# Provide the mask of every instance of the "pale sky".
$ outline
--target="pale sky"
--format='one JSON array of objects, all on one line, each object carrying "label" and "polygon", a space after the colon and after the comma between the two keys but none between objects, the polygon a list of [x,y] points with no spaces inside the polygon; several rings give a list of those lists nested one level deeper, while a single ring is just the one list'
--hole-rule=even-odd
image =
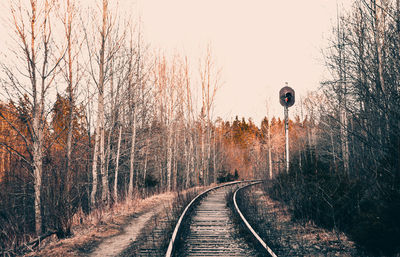
[{"label": "pale sky", "polygon": [[[214,57],[218,66],[222,69],[222,85],[217,94],[214,117],[220,116],[225,120],[233,119],[236,115],[251,118],[258,124],[266,114],[266,100],[270,101],[271,115],[283,117],[283,108],[279,105],[278,92],[287,82],[296,92],[297,100],[308,91],[317,89],[320,81],[324,79],[324,63],[320,49],[327,47],[327,38],[331,35],[332,24],[336,22],[337,7],[348,7],[353,0],[204,0],[121,0],[121,11],[131,14],[134,19],[140,17],[144,39],[152,48],[164,50],[171,53],[177,52],[188,56],[193,64],[197,64],[200,57],[204,54],[207,44],[211,45]],[[4,51],[4,46],[7,29],[0,26],[0,50]],[[3,2],[0,7],[0,15],[9,11]],[[295,109],[296,105],[290,109],[292,113]]]},{"label": "pale sky", "polygon": [[324,79],[324,70],[321,49],[327,45],[327,39],[336,20],[337,6],[349,6],[352,0],[201,0],[138,0],[136,7],[140,12],[145,38],[154,47],[181,52],[193,57],[195,63],[209,42],[212,47],[214,56],[218,65],[222,68],[222,77],[224,84],[218,92],[215,108],[215,116],[220,116],[224,119],[229,120],[237,115],[252,118],[258,124],[266,114],[266,99],[271,102],[271,115],[283,116],[283,108],[279,105],[278,92],[287,82],[296,92],[297,99],[308,91],[317,89],[320,81]]}]

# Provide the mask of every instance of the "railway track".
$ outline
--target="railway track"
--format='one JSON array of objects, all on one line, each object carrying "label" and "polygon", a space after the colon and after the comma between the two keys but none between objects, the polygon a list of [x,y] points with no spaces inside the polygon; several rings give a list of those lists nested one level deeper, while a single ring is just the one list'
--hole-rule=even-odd
[{"label": "railway track", "polygon": [[233,187],[236,190],[233,196],[234,205],[237,212],[249,231],[254,237],[254,241],[264,247],[265,251],[261,256],[276,256],[272,251],[250,226],[240,210],[236,202],[236,193],[243,188],[260,183],[260,181],[245,181],[243,182],[234,182],[213,188],[206,191],[194,198],[185,209],[177,223],[169,244],[165,257],[176,256],[260,256],[260,253],[250,247],[243,238],[239,238],[236,232],[235,225],[231,219],[230,212],[226,202],[226,195]]}]

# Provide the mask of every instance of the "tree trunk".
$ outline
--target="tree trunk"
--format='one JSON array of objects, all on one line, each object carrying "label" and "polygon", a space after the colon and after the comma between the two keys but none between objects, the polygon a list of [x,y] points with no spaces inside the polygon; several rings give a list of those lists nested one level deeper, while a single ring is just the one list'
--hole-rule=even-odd
[{"label": "tree trunk", "polygon": [[268,141],[268,151],[269,167],[269,178],[271,179],[273,178],[272,161],[272,152],[271,135],[271,123],[272,122],[268,121],[268,135],[267,133]]},{"label": "tree trunk", "polygon": [[42,150],[43,146],[42,145],[42,139],[43,141],[42,133],[39,122],[39,117],[40,109],[36,109],[33,119],[33,134],[36,139],[33,143],[33,151],[32,156],[33,154],[34,188],[34,192],[35,198],[34,196],[35,219],[35,230],[37,235],[40,235],[42,231],[42,227],[41,204],[41,198],[42,176],[42,156],[43,158]]},{"label": "tree trunk", "polygon": [[172,187],[174,190],[175,191],[178,189],[177,184],[178,179],[177,175],[177,168],[178,150],[177,146],[178,136],[176,132],[173,138],[173,143],[172,160],[173,165],[172,174]]},{"label": "tree trunk", "polygon": [[100,130],[100,149],[99,147],[100,155],[100,168],[102,180],[102,203],[107,204],[108,199],[109,195],[108,180],[108,174],[106,173],[105,164],[105,138],[104,117],[104,100],[103,95],[101,95],[101,100],[99,101],[100,115],[100,125],[101,123]]},{"label": "tree trunk", "polygon": [[100,136],[100,121],[98,118],[96,126],[96,130],[95,141],[93,158],[92,169],[92,182],[91,201],[91,206],[94,207],[96,203],[96,198],[98,179],[97,168],[98,156],[98,152]]},{"label": "tree trunk", "polygon": [[190,159],[192,171],[194,174],[194,179],[193,183],[198,183],[195,185],[199,185],[198,180],[198,175],[195,171],[199,169],[196,169],[195,157],[194,140],[192,133],[193,132],[191,132],[189,140],[190,140],[189,151],[190,155]]},{"label": "tree trunk", "polygon": [[344,173],[349,176],[349,156],[348,139],[347,104],[347,68],[346,66],[347,62],[345,52],[345,46],[344,42],[345,40],[345,36],[339,26],[338,33],[338,42],[339,42],[338,46],[339,56],[338,64],[340,69],[339,72],[339,80],[340,78],[338,94],[339,108],[339,116],[340,136],[342,156],[343,165]]},{"label": "tree trunk", "polygon": [[103,0],[103,17],[101,37],[100,59],[99,66],[99,99],[98,108],[100,124],[100,129],[99,127],[100,135],[100,143],[99,147],[100,157],[100,169],[102,180],[102,203],[107,204],[108,199],[109,195],[108,180],[108,174],[106,173],[105,166],[105,124],[104,117],[105,119],[104,106],[104,98],[105,76],[105,53],[107,21],[108,5],[108,0]]},{"label": "tree trunk", "polygon": [[73,114],[74,104],[73,71],[72,40],[72,18],[74,10],[70,1],[71,0],[67,0],[67,20],[65,25],[66,29],[67,51],[67,66],[68,64],[67,77],[68,75],[67,84],[68,84],[67,89],[69,99],[69,103],[68,110],[69,108],[68,119],[68,127],[66,147],[66,172],[67,182],[66,180],[67,187],[66,194],[68,205],[70,205],[71,201],[70,196],[72,184],[72,170],[71,166],[72,142],[73,128],[73,124],[74,112]]},{"label": "tree trunk", "polygon": [[148,138],[147,136],[146,143],[145,158],[144,162],[143,175],[143,186],[146,191],[146,185],[147,171],[148,157],[150,146],[150,140],[152,128],[150,123]]},{"label": "tree trunk", "polygon": [[136,106],[134,106],[133,115],[133,120],[132,129],[131,134],[132,132],[131,138],[131,142],[130,161],[130,169],[129,178],[128,195],[131,199],[133,197],[133,193],[134,185],[133,187],[134,171],[135,153],[136,133],[137,113],[136,115],[137,110]]},{"label": "tree trunk", "polygon": [[[348,127],[347,114],[346,110],[343,109],[347,107],[343,107],[341,111],[341,141],[343,164],[345,174],[350,175],[349,172],[349,151],[348,132]],[[346,101],[345,98],[346,97],[345,95],[343,101]]]},{"label": "tree trunk", "polygon": [[156,155],[156,162],[158,165],[159,173],[160,183],[159,185],[160,191],[161,193],[164,189],[164,178],[163,173],[162,162],[161,158]]},{"label": "tree trunk", "polygon": [[120,124],[119,132],[117,148],[116,163],[115,171],[114,186],[114,202],[117,202],[118,200],[118,179],[119,167],[120,149],[122,134],[122,127]]},{"label": "tree trunk", "polygon": [[204,136],[203,123],[201,126],[202,128],[200,132],[201,142],[201,160],[200,158],[201,165],[201,169],[199,171],[199,177],[203,179],[202,184],[205,185],[205,166],[205,147]]},{"label": "tree trunk", "polygon": [[215,130],[214,130],[213,147],[213,175],[214,173],[213,180],[214,184],[218,183],[217,182],[217,173],[216,156],[216,139]]},{"label": "tree trunk", "polygon": [[330,137],[331,141],[332,153],[332,159],[333,165],[335,169],[335,172],[337,172],[336,157],[335,148],[334,141],[333,130],[331,129]]},{"label": "tree trunk", "polygon": [[210,181],[210,167],[209,169],[211,158],[211,130],[210,125],[211,127],[211,123],[209,120],[209,114],[208,112],[207,133],[207,157],[206,168],[207,178],[206,185],[209,185]]},{"label": "tree trunk", "polygon": [[186,158],[186,175],[185,184],[185,188],[189,188],[190,184],[190,165],[191,151],[190,146],[187,145],[192,143],[191,142],[190,135],[187,135],[187,133],[185,133],[186,137],[185,147],[184,150]]},{"label": "tree trunk", "polygon": [[168,130],[167,145],[167,190],[170,191],[172,190],[171,176],[172,168],[172,130],[169,125],[169,127],[166,129]]}]

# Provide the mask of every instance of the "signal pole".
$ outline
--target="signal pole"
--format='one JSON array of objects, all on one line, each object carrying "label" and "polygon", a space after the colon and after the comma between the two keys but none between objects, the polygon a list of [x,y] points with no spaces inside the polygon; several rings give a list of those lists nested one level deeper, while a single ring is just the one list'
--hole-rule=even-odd
[{"label": "signal pole", "polygon": [[289,170],[289,113],[288,108],[292,106],[294,104],[295,100],[295,93],[293,89],[289,87],[288,88],[288,84],[286,81],[286,86],[281,89],[279,93],[279,97],[281,105],[284,107],[285,125],[285,149],[286,155],[286,171],[288,174]]},{"label": "signal pole", "polygon": [[285,145],[286,155],[286,171],[288,174],[289,170],[289,116],[288,107],[286,106],[284,107],[285,125],[285,137],[286,141]]}]

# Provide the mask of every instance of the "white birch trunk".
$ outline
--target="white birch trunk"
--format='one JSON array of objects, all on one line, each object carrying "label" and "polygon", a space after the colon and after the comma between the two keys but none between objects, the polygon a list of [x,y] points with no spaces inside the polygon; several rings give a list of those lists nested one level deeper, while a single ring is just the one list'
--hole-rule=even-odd
[{"label": "white birch trunk", "polygon": [[97,167],[98,157],[98,152],[100,136],[100,122],[99,118],[97,119],[96,130],[95,141],[93,158],[92,167],[92,182],[91,201],[91,206],[94,207],[96,203],[96,198],[98,179]]},{"label": "white birch trunk", "polygon": [[[109,170],[109,165],[111,157],[111,135],[114,131],[113,127],[112,129],[111,127],[109,132],[108,132],[106,148],[105,155],[105,173],[107,178],[108,178]],[[107,183],[108,185],[108,181],[107,179]],[[107,198],[108,200],[108,197]]]},{"label": "white birch trunk", "polygon": [[118,200],[118,180],[119,166],[120,150],[122,134],[122,127],[120,124],[119,132],[117,148],[116,161],[115,173],[114,184],[114,202],[117,202]]},{"label": "white birch trunk", "polygon": [[103,203],[106,203],[108,199],[108,191],[109,193],[108,184],[108,174],[106,173],[105,164],[105,132],[104,123],[105,125],[104,116],[104,95],[100,93],[99,98],[99,111],[100,129],[99,127],[100,133],[100,142],[99,146],[100,160],[100,169],[102,180],[102,199]]},{"label": "white birch trunk", "polygon": [[133,187],[134,171],[135,153],[136,133],[137,113],[137,109],[135,105],[133,112],[133,120],[132,129],[131,134],[132,132],[131,138],[131,142],[130,161],[130,169],[129,178],[128,195],[131,199],[133,197],[133,193],[134,185]]},{"label": "white birch trunk", "polygon": [[33,161],[34,183],[34,193],[35,197],[34,198],[35,220],[35,230],[37,235],[41,234],[42,228],[41,205],[41,198],[42,176],[42,156],[43,158],[42,149],[43,147],[42,142],[43,138],[42,133],[40,126],[40,119],[41,107],[35,109],[33,119],[33,128],[32,126],[34,136],[33,149],[32,156],[33,154]]},{"label": "white birch trunk", "polygon": [[99,132],[100,130],[100,143],[99,147],[100,159],[100,169],[102,181],[102,199],[103,203],[107,204],[108,199],[109,195],[108,180],[108,175],[105,169],[105,130],[104,125],[105,127],[104,116],[105,116],[104,111],[104,97],[105,75],[105,51],[107,23],[108,4],[108,0],[103,0],[103,17],[101,37],[100,59],[99,66],[99,98],[98,109],[100,125]]}]

